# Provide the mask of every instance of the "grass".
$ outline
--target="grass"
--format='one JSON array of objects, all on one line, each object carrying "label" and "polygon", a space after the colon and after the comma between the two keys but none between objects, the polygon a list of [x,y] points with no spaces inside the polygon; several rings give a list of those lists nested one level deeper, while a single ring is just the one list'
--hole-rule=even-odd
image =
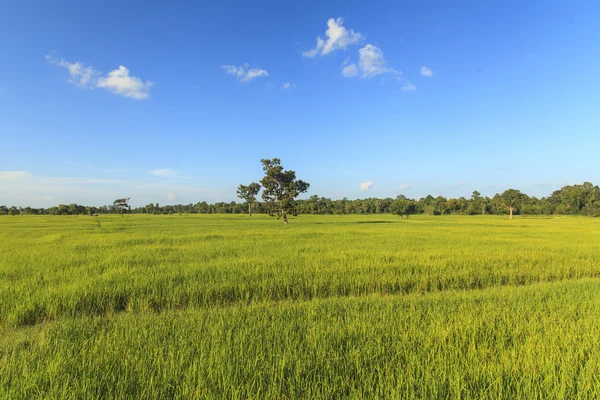
[{"label": "grass", "polygon": [[600,220],[585,218],[515,218],[512,222],[502,217],[417,217],[402,221],[392,216],[301,216],[287,225],[264,216],[138,216],[0,217],[0,398],[520,398],[590,398],[600,396]]}]

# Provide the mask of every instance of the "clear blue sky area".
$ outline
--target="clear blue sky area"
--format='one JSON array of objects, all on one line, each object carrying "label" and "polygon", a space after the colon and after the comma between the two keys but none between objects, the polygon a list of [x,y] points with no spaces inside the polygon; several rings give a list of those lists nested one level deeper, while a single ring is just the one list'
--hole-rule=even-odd
[{"label": "clear blue sky area", "polygon": [[262,173],[260,159],[277,157],[311,185],[308,195],[351,198],[437,195],[469,197],[474,189],[491,196],[510,187],[541,197],[564,185],[589,181],[600,184],[600,1],[516,1],[252,2],[14,1],[1,4],[0,22],[0,204],[46,206],[62,203],[108,204],[118,197],[132,197],[132,205],[232,201],[238,184],[260,180]]}]

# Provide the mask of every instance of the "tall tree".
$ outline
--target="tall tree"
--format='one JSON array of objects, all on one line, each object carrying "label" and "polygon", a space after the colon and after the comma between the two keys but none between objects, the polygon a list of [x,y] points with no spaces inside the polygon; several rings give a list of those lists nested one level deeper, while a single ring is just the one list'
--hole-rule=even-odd
[{"label": "tall tree", "polygon": [[311,184],[304,181],[296,179],[296,173],[292,170],[284,170],[279,158],[272,159],[262,159],[261,161],[265,175],[260,182],[263,188],[262,198],[266,202],[269,209],[274,211],[278,217],[283,219],[284,223],[288,224],[287,213],[296,213],[296,203],[295,199],[301,194],[306,192]]},{"label": "tall tree", "polygon": [[248,210],[249,216],[252,216],[252,209],[253,205],[256,201],[256,196],[260,190],[261,186],[257,183],[253,182],[247,186],[240,184],[237,190],[237,197],[246,201],[248,205]]},{"label": "tall tree", "polygon": [[120,210],[120,213],[123,218],[124,210],[129,208],[129,204],[130,198],[120,198],[122,199],[118,199],[113,202],[113,206]]},{"label": "tall tree", "polygon": [[513,216],[513,212],[518,210],[526,199],[526,195],[518,190],[513,189],[509,189],[500,194],[495,196],[497,203],[509,209],[510,220]]}]

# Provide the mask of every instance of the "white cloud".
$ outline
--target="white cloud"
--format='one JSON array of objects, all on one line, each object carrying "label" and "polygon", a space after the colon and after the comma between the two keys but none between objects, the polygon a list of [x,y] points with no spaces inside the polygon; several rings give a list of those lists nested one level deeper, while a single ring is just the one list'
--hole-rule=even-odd
[{"label": "white cloud", "polygon": [[358,75],[358,71],[356,65],[357,64],[352,64],[345,66],[342,71],[343,76],[346,77],[354,77]]},{"label": "white cloud", "polygon": [[0,181],[15,181],[22,180],[22,179],[30,177],[29,173],[25,171],[0,171]]},{"label": "white cloud", "polygon": [[267,71],[263,69],[253,68],[249,68],[249,64],[245,64],[239,67],[232,65],[223,65],[222,67],[225,71],[227,73],[236,77],[242,82],[248,82],[258,77],[265,77],[269,75]]},{"label": "white cloud", "polygon": [[143,82],[139,77],[130,76],[129,69],[123,66],[119,66],[119,68],[109,72],[107,76],[99,78],[97,82],[97,87],[104,88],[116,94],[135,99],[147,99],[148,97],[150,88],[154,83],[150,81]]},{"label": "white cloud", "polygon": [[169,177],[173,175],[174,173],[174,171],[172,169],[168,168],[164,169],[159,169],[150,171],[150,175],[151,174],[158,177]]},{"label": "white cloud", "polygon": [[245,73],[245,71],[244,66],[237,67],[232,65],[223,65],[222,68],[225,69],[226,73],[233,75],[240,79],[244,77]]},{"label": "white cloud", "polygon": [[373,182],[371,181],[367,181],[369,182],[364,182],[360,184],[360,190],[365,191],[369,190],[373,185]]},{"label": "white cloud", "polygon": [[175,200],[176,197],[174,193],[173,192],[169,192],[167,196],[167,199],[171,201],[174,200]]},{"label": "white cloud", "polygon": [[294,89],[296,88],[296,84],[294,83],[285,82],[281,87],[281,89],[286,90]]},{"label": "white cloud", "polygon": [[150,88],[154,83],[150,81],[143,82],[140,78],[134,76],[130,76],[130,70],[123,66],[120,66],[103,77],[101,73],[97,71],[91,66],[86,66],[80,62],[70,63],[64,59],[58,60],[54,59],[51,55],[47,55],[46,58],[50,64],[65,68],[68,70],[71,78],[68,81],[80,87],[92,89],[95,88],[102,88],[116,94],[135,99],[148,99]]},{"label": "white cloud", "polygon": [[257,77],[268,76],[268,72],[266,70],[262,69],[250,69],[242,80],[242,82],[250,81],[251,80]]},{"label": "white cloud", "polygon": [[342,71],[343,76],[348,77],[360,76],[362,78],[370,78],[379,74],[388,73],[400,74],[401,72],[386,66],[387,62],[384,57],[383,51],[375,46],[369,44],[358,50],[359,56],[358,64],[351,64],[345,67]]},{"label": "white cloud", "polygon": [[327,22],[328,28],[325,33],[326,37],[326,41],[319,36],[316,40],[316,47],[301,54],[305,57],[314,57],[321,54],[323,56],[339,49],[345,49],[349,46],[358,44],[364,40],[364,36],[360,33],[356,32],[352,29],[346,29],[343,25],[343,19],[340,17],[336,19],[330,18]]},{"label": "white cloud", "polygon": [[410,188],[411,186],[407,184],[403,184],[398,187],[402,190]]},{"label": "white cloud", "polygon": [[408,83],[402,87],[401,90],[406,92],[411,91],[415,91],[417,89],[415,85],[411,83]]},{"label": "white cloud", "polygon": [[68,81],[80,87],[94,87],[99,73],[89,66],[86,66],[80,62],[70,63],[64,59],[58,60],[53,59],[51,55],[46,55],[46,59],[50,64],[65,68],[68,70],[71,78]]},{"label": "white cloud", "polygon": [[425,66],[422,66],[420,69],[420,75],[423,76],[428,77],[432,77],[434,74],[432,70]]}]

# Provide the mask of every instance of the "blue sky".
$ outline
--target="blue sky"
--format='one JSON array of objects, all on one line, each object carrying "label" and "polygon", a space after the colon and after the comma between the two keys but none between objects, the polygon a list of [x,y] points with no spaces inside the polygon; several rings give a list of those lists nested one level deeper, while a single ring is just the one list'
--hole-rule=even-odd
[{"label": "blue sky", "polygon": [[439,195],[468,197],[475,188],[487,196],[511,187],[541,197],[564,185],[586,181],[600,183],[599,153],[600,145],[600,3],[594,1],[388,2],[172,2],[37,2],[5,2],[0,17],[0,204],[46,206],[62,203],[107,204],[119,197],[132,197],[133,205],[233,201],[237,185],[261,179],[260,159],[276,157],[312,185],[308,194],[337,198]]}]

